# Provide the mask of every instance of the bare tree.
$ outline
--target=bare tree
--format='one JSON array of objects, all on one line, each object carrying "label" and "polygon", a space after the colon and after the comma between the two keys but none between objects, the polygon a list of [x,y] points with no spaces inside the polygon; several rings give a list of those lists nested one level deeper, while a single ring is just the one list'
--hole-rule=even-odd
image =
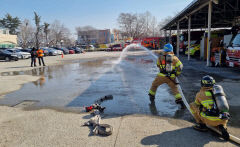
[{"label": "bare tree", "polygon": [[125,34],[127,38],[128,37],[133,37],[134,31],[135,31],[134,26],[135,21],[136,23],[137,17],[135,14],[125,13],[121,13],[118,18],[118,22],[122,32],[125,32],[122,34]]},{"label": "bare tree", "polygon": [[148,37],[150,33],[149,32],[149,26],[151,25],[149,25],[151,21],[152,16],[150,12],[148,11],[144,13],[146,21],[145,32],[146,37]]},{"label": "bare tree", "polygon": [[157,21],[154,15],[151,20],[150,29],[151,36],[156,37]]},{"label": "bare tree", "polygon": [[119,16],[117,20],[121,31],[124,36],[127,37],[139,38],[144,37],[152,36],[156,36],[157,22],[156,18],[149,12],[147,11],[148,12],[138,14],[122,13]]},{"label": "bare tree", "polygon": [[41,31],[40,21],[41,17],[35,12],[34,13],[34,17],[36,28],[35,37],[36,41],[35,39],[36,43],[36,48],[38,49],[40,46],[39,36],[39,32]]},{"label": "bare tree", "polygon": [[63,41],[65,45],[67,41],[70,37],[71,39],[71,34],[69,29],[67,28],[57,20],[56,20],[51,24],[50,28],[49,35],[48,41],[49,39],[49,45],[52,46],[59,46]]},{"label": "bare tree", "polygon": [[164,35],[163,31],[161,31],[162,27],[164,27],[172,18],[172,16],[167,16],[166,18],[161,20],[158,25],[159,33],[161,36],[165,36]]},{"label": "bare tree", "polygon": [[134,27],[134,33],[133,38],[140,38],[144,36],[145,35],[145,31],[146,27],[145,29],[146,20],[144,15],[142,14],[136,14],[137,16],[136,21]]},{"label": "bare tree", "polygon": [[45,22],[44,25],[45,41],[45,45],[48,46],[49,44],[48,45],[48,40],[49,26],[50,24]]},{"label": "bare tree", "polygon": [[22,23],[19,28],[18,39],[19,45],[23,48],[32,47],[34,42],[34,29],[29,20],[25,19]]}]

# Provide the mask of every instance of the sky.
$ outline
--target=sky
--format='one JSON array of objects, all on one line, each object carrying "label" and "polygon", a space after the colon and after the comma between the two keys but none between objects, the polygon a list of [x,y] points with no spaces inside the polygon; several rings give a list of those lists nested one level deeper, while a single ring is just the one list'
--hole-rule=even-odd
[{"label": "sky", "polygon": [[22,20],[27,19],[31,20],[33,25],[34,10],[41,16],[41,21],[51,23],[55,20],[58,20],[71,30],[72,33],[75,33],[75,27],[81,26],[90,25],[98,29],[103,29],[110,28],[108,29],[118,28],[117,19],[120,13],[143,13],[148,11],[160,21],[168,16],[174,16],[192,2],[192,0],[0,0],[0,18],[2,18],[8,13],[15,17],[16,16]]}]

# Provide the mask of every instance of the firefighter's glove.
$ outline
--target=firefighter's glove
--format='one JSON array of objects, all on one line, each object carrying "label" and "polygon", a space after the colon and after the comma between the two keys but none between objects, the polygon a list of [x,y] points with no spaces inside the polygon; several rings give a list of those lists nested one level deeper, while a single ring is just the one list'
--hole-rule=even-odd
[{"label": "firefighter's glove", "polygon": [[219,112],[215,109],[207,109],[205,112],[206,115],[211,116],[219,116]]},{"label": "firefighter's glove", "polygon": [[223,112],[225,113],[221,113],[219,117],[224,120],[229,120],[231,116],[230,115],[228,112]]}]

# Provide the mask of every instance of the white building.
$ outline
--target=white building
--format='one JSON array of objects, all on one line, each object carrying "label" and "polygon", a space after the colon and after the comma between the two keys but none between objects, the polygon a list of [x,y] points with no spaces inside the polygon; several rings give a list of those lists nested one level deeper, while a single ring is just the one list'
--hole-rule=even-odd
[{"label": "white building", "polygon": [[9,30],[4,28],[0,28],[0,48],[15,48],[13,47],[17,46],[17,35],[13,35],[9,34]]},{"label": "white building", "polygon": [[96,30],[80,31],[78,33],[78,44],[106,44],[111,43],[111,36],[110,29],[105,29],[107,30]]}]

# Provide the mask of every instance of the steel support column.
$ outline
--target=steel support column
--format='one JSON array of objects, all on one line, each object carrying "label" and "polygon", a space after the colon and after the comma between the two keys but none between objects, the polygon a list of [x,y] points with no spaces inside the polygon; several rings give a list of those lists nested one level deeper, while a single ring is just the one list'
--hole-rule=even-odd
[{"label": "steel support column", "polygon": [[179,53],[180,43],[180,37],[179,39],[180,35],[179,24],[179,20],[177,23],[177,52],[176,50],[177,54],[177,57],[179,57]]},{"label": "steel support column", "polygon": [[210,53],[211,51],[210,52],[211,48],[210,50],[211,44],[210,46],[211,34],[211,24],[212,10],[212,1],[209,2],[208,17],[208,33],[207,48],[207,66],[210,66]]},{"label": "steel support column", "polygon": [[167,43],[167,32],[168,31],[164,30],[164,35],[165,39],[164,40],[166,45]]},{"label": "steel support column", "polygon": [[173,30],[170,30],[169,33],[169,43],[173,44],[172,43],[171,37],[172,31]]},{"label": "steel support column", "polygon": [[188,60],[190,60],[190,51],[191,41],[191,37],[190,39],[191,35],[191,14],[188,18]]}]

